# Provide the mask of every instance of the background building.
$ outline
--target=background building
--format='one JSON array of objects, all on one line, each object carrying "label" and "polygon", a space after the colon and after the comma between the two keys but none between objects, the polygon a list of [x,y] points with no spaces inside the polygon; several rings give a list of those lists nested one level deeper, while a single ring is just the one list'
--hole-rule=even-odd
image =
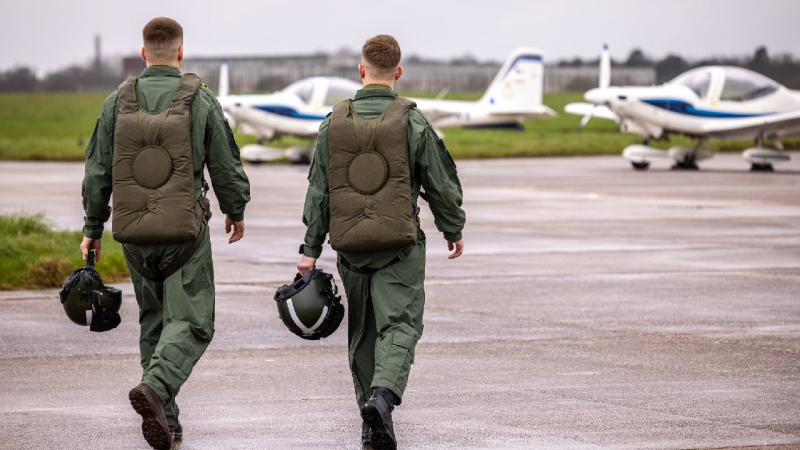
[{"label": "background building", "polygon": [[[361,59],[360,54],[341,52],[335,54],[229,57],[208,57],[186,58],[181,71],[197,73],[212,90],[217,91],[221,61],[227,60],[229,65],[230,89],[232,93],[254,93],[276,91],[295,81],[311,76],[331,76],[358,80],[357,67]],[[448,62],[411,57],[401,63],[406,71],[397,85],[398,90],[406,92],[439,92],[446,88],[452,91],[484,91],[500,69],[500,64],[495,62],[481,63],[469,58],[455,60]],[[571,91],[584,91],[598,84],[599,69],[597,65],[571,66],[547,65],[544,71],[544,92]],[[655,67],[634,67],[614,66],[612,70],[611,85],[653,85],[656,81]],[[139,74],[145,66],[139,56],[123,59],[123,74]]]}]

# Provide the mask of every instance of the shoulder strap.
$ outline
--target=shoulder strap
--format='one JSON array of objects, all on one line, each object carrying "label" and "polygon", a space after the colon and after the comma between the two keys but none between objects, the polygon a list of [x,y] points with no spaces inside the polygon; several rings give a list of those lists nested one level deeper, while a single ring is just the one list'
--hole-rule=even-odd
[{"label": "shoulder strap", "polygon": [[349,116],[351,112],[351,104],[352,100],[346,99],[335,104],[332,111],[331,116],[331,120],[338,118]]},{"label": "shoulder strap", "polygon": [[190,110],[192,101],[201,84],[201,80],[195,73],[187,73],[182,76],[179,85],[172,102],[170,109],[170,114],[188,114]]},{"label": "shoulder strap", "polygon": [[413,101],[409,99],[402,97],[397,96],[395,103],[396,105],[401,107],[404,112],[408,111],[409,109],[417,106],[417,104]]},{"label": "shoulder strap", "polygon": [[129,76],[126,81],[120,84],[118,88],[118,114],[126,114],[135,113],[138,108],[138,104],[136,98],[135,88],[138,78],[134,76]]}]

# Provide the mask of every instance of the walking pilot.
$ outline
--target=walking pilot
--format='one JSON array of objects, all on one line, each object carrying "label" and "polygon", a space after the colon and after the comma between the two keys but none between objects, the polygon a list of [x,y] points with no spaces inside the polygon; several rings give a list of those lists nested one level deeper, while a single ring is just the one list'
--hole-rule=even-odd
[{"label": "walking pilot", "polygon": [[353,99],[340,102],[323,122],[309,172],[303,219],[307,229],[298,270],[301,275],[314,269],[327,234],[332,248],[338,252],[338,269],[346,291],[348,307],[348,351],[356,398],[362,417],[362,445],[377,450],[396,449],[391,412],[402,401],[417,343],[423,331],[424,290],[426,238],[419,226],[417,202],[420,196],[427,200],[435,219],[435,226],[442,232],[454,259],[463,253],[462,230],[466,221],[462,207],[462,191],[454,162],[429,122],[412,101],[399,97],[392,87],[403,73],[399,43],[391,35],[378,35],[366,41],[362,49],[362,62],[358,67],[364,86]]},{"label": "walking pilot", "polygon": [[[130,391],[129,397],[134,410],[143,417],[142,430],[147,442],[156,449],[169,449],[173,441],[183,440],[176,396],[214,336],[215,297],[214,276],[208,223],[211,213],[205,194],[208,188],[202,173],[207,168],[222,212],[226,215],[225,228],[231,244],[243,238],[245,205],[250,200],[249,181],[243,170],[238,148],[218,102],[195,74],[180,72],[184,52],[182,27],[172,19],[160,17],[152,20],[144,27],[141,55],[147,66],[139,77],[130,77],[106,99],[87,147],[83,195],[85,214],[84,238],[81,248],[85,259],[90,250],[101,260],[103,226],[113,212],[113,237],[122,244],[139,308],[141,366],[143,370],[141,383]],[[113,210],[108,206],[113,192]]]}]

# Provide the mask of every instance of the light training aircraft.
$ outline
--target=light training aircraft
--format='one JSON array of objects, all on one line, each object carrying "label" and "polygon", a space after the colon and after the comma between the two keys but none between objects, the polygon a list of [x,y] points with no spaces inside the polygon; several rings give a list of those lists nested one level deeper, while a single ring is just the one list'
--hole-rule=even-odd
[{"label": "light training aircraft", "polygon": [[[292,161],[309,161],[320,124],[336,103],[344,99],[352,98],[363,85],[347,79],[330,77],[316,77],[300,80],[275,93],[267,95],[229,95],[228,88],[229,70],[226,62],[222,64],[220,75],[220,90],[218,98],[229,120],[237,125],[242,133],[254,135],[262,142],[271,140],[281,136],[294,136],[310,140],[308,147],[295,147],[284,151],[257,144],[246,145],[241,150],[242,158],[250,162],[260,162],[288,157]],[[556,116],[555,112],[542,104],[543,74],[542,52],[532,48],[518,48],[507,59],[482,97],[476,101],[442,100],[443,94],[434,99],[413,99],[437,130],[454,127],[519,127],[522,119]]]},{"label": "light training aircraft", "polygon": [[[792,91],[764,76],[743,68],[726,66],[708,66],[689,70],[664,85],[648,87],[609,87],[610,61],[607,47],[603,48],[600,64],[600,86],[586,92],[584,98],[589,103],[570,103],[565,108],[565,112],[584,116],[581,122],[582,127],[593,117],[615,120],[620,126],[621,131],[639,134],[645,139],[642,145],[630,145],[624,149],[622,155],[638,170],[647,170],[652,159],[662,158],[674,160],[673,169],[697,169],[696,162],[713,156],[714,151],[705,147],[709,138],[732,139],[753,139],[758,145],[744,150],[743,156],[751,165],[751,170],[773,170],[772,163],[790,160],[790,156],[783,152],[782,137],[800,134],[800,92]],[[675,146],[666,151],[647,146],[650,139],[667,139],[671,134],[688,136],[697,139],[693,147]],[[766,139],[773,144],[774,149],[763,147]]]}]

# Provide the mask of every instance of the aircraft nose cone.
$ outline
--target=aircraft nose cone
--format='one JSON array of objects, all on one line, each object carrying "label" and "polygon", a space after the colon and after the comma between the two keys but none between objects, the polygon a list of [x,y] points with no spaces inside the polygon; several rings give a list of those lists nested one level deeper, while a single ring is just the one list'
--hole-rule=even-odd
[{"label": "aircraft nose cone", "polygon": [[611,100],[611,93],[609,89],[601,88],[593,88],[585,93],[584,96],[585,100],[590,103],[600,105],[607,103]]}]

